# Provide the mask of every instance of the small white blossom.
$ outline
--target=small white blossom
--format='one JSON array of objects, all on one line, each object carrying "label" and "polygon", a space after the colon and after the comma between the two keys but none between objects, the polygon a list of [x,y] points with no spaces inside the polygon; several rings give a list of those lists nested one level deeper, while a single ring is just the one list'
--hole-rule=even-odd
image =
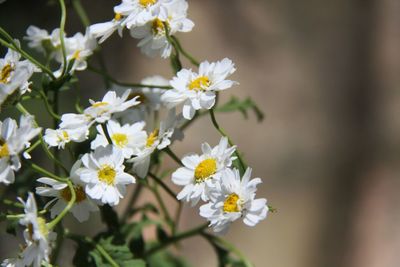
[{"label": "small white blossom", "polygon": [[262,182],[260,178],[255,178],[250,181],[252,168],[248,168],[242,178],[241,180],[238,169],[226,169],[222,175],[221,180],[210,194],[210,202],[200,207],[200,215],[210,221],[210,226],[212,226],[214,231],[222,234],[226,232],[233,221],[242,218],[244,223],[249,226],[254,226],[262,220],[266,218],[268,212],[267,201],[265,198],[255,199],[257,185]]},{"label": "small white blossom", "polygon": [[[40,70],[28,60],[24,60],[20,61],[21,55],[17,52],[9,48],[5,57],[0,59],[0,110],[2,104],[6,101],[8,97],[18,91],[21,95],[28,91],[30,83],[28,81],[34,72],[39,72]],[[19,41],[15,41],[19,46]]]},{"label": "small white blossom", "polygon": [[[143,122],[138,122],[131,125],[129,124],[124,124],[122,127],[117,121],[111,120],[107,122],[107,131],[109,135],[116,150],[120,150],[125,158],[128,159],[133,155],[138,153],[139,148],[142,144],[146,142],[147,134],[143,129],[146,124]],[[96,128],[99,134],[97,135],[95,140],[92,141],[91,145],[91,149],[95,149],[100,146],[104,147],[108,145],[108,141],[102,127],[99,124]]]},{"label": "small white blossom", "polygon": [[111,21],[100,23],[94,24],[89,27],[89,31],[92,36],[97,39],[99,38],[98,44],[102,43],[116,31],[117,31],[121,38],[124,26],[121,24],[124,22],[125,18],[123,18],[121,14],[117,13],[116,13],[114,17]]},{"label": "small white blossom", "polygon": [[51,147],[58,147],[58,149],[64,149],[66,144],[72,141],[73,142],[82,142],[86,140],[89,133],[88,128],[86,127],[81,127],[79,128],[75,128],[71,129],[65,128],[55,129],[57,130],[50,129],[46,129],[44,137],[43,137],[46,143]]},{"label": "small white blossom", "polygon": [[[64,210],[68,203],[71,199],[71,192],[69,187],[67,183],[57,181],[51,178],[45,177],[41,177],[37,181],[48,186],[44,187],[37,187],[35,192],[39,195],[47,197],[53,197],[54,199],[47,203],[45,207],[52,205],[50,210],[51,214],[51,218],[53,218],[59,214],[63,210]],[[73,206],[70,211],[76,219],[80,222],[88,220],[90,213],[93,212],[98,211],[98,207],[86,194],[84,189],[85,185],[79,178],[76,172],[81,166],[81,162],[79,159],[73,166],[71,170],[70,179],[72,180],[75,192],[76,198],[75,202]]]},{"label": "small white blossom", "polygon": [[200,199],[206,202],[209,198],[209,193],[211,189],[215,187],[216,181],[220,180],[223,171],[230,167],[235,157],[231,156],[235,152],[235,147],[229,147],[227,137],[222,137],[218,145],[213,148],[212,149],[208,143],[203,143],[201,148],[203,153],[202,155],[194,154],[194,153],[186,155],[182,160],[183,167],[178,168],[172,175],[172,180],[176,185],[184,186],[181,192],[177,195],[177,199],[193,203],[191,205],[196,205]]},{"label": "small white blossom", "polygon": [[142,40],[138,44],[142,52],[148,56],[153,57],[159,54],[163,58],[168,58],[171,54],[172,50],[172,46],[168,40],[166,34],[167,33],[165,26],[166,24],[169,35],[173,35],[179,32],[190,32],[194,26],[194,23],[186,17],[187,15],[188,3],[184,0],[175,0],[168,4],[165,4],[161,9],[162,11],[142,26],[132,27],[130,32],[132,37]]},{"label": "small white blossom", "polygon": [[41,128],[35,128],[33,124],[33,116],[21,116],[20,120],[19,128],[15,120],[8,118],[3,122],[0,121],[0,127],[1,131],[0,136],[0,182],[5,184],[9,184],[14,182],[15,178],[14,172],[19,170],[21,166],[19,155],[22,151],[30,146],[30,140],[37,136],[41,130]]},{"label": "small white blossom", "polygon": [[205,109],[210,109],[215,105],[216,92],[227,89],[233,86],[236,82],[225,79],[229,76],[236,70],[232,61],[226,58],[221,61],[210,63],[207,61],[202,62],[199,67],[199,73],[195,73],[191,70],[183,69],[177,73],[177,75],[170,83],[173,88],[172,90],[167,90],[163,95],[161,99],[169,109],[183,103],[183,116],[187,119],[192,119],[196,110]]},{"label": "small white blossom", "polygon": [[124,166],[123,164],[124,158],[121,152],[117,150],[111,145],[104,147],[98,147],[93,153],[85,154],[82,158],[83,167],[78,170],[77,173],[82,181],[85,183],[85,192],[93,199],[101,201],[102,203],[114,206],[118,204],[120,199],[126,194],[126,185],[134,183],[136,179],[131,175],[124,172]]},{"label": "small white blossom", "polygon": [[129,108],[140,104],[138,100],[138,96],[128,100],[130,94],[130,90],[127,90],[121,97],[117,96],[116,91],[108,91],[101,101],[97,101],[89,100],[92,105],[84,110],[84,114],[99,123],[104,123],[110,119],[112,114],[124,111]]},{"label": "small white blossom", "polygon": [[49,256],[51,252],[51,243],[55,240],[56,234],[47,227],[45,219],[39,217],[35,200],[33,194],[30,192],[27,200],[25,203],[21,198],[20,200],[24,206],[25,216],[21,219],[20,219],[19,223],[27,227],[24,232],[24,236],[26,243],[23,250],[21,254],[21,259],[23,266],[29,266],[38,267],[42,266],[43,261],[49,263]]}]

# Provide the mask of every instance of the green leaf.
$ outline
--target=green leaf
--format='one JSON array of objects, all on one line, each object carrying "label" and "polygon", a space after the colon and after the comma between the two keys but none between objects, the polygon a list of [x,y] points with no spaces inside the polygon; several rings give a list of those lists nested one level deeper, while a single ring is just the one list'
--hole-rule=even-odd
[{"label": "green leaf", "polygon": [[161,251],[151,255],[146,261],[147,262],[149,267],[189,267],[192,265],[190,265],[182,258],[174,255],[167,251]]},{"label": "green leaf", "polygon": [[242,101],[233,95],[230,100],[226,103],[221,106],[216,108],[217,113],[218,112],[233,112],[237,111],[241,112],[246,119],[248,118],[248,110],[251,110],[255,113],[256,117],[259,122],[263,120],[264,118],[264,114],[254,101],[249,97]]}]

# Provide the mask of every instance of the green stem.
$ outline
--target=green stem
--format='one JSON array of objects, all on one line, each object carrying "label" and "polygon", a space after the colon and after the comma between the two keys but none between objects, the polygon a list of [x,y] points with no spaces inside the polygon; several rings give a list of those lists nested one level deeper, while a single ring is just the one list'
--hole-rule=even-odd
[{"label": "green stem", "polygon": [[203,232],[202,235],[204,237],[210,242],[213,243],[218,244],[221,246],[225,247],[228,251],[232,252],[241,260],[245,267],[254,267],[252,263],[242,254],[242,252],[230,243],[223,239],[217,236],[216,236],[206,233]]},{"label": "green stem", "polygon": [[149,172],[148,175],[149,176],[165,190],[171,197],[180,203],[181,202],[177,200],[176,195],[162,180],[155,175]]},{"label": "green stem", "polygon": [[54,119],[58,121],[61,119],[61,115],[60,117],[53,109],[48,101],[47,97],[43,91],[41,90],[37,90],[40,96],[43,100],[45,104],[46,109],[48,112],[53,118]]},{"label": "green stem", "polygon": [[[229,142],[230,146],[234,146],[235,145],[233,142],[225,132],[220,126],[217,121],[214,113],[214,109],[213,108],[209,110],[210,114],[211,120],[214,126],[220,134],[228,139],[228,144]],[[242,170],[241,174],[242,173],[246,170],[246,165],[240,154],[236,148],[235,153],[235,154],[239,161]]]},{"label": "green stem", "polygon": [[24,208],[24,205],[18,202],[16,202],[6,199],[4,199],[3,202],[5,205],[12,206],[18,208]]},{"label": "green stem", "polygon": [[186,231],[173,236],[162,243],[149,249],[143,256],[148,257],[158,251],[165,248],[170,245],[176,243],[181,240],[184,239],[191,237],[198,234],[202,234],[204,230],[208,227],[208,223],[207,223]]},{"label": "green stem", "polygon": [[143,186],[141,183],[138,183],[135,188],[135,189],[130,198],[127,205],[122,217],[121,221],[124,222],[128,219],[131,214],[131,211],[132,209],[135,205],[135,203],[139,197],[141,192],[142,192]]},{"label": "green stem", "polygon": [[39,166],[38,165],[27,160],[26,159],[24,163],[26,164],[32,169],[38,173],[39,173],[47,177],[49,177],[61,182],[65,182],[68,180],[65,178],[63,178],[56,175]]},{"label": "green stem", "polygon": [[[55,158],[55,157],[49,150],[43,138],[43,135],[40,131],[39,136],[39,138],[41,142],[43,150],[44,150],[46,154],[49,158],[51,160],[61,167],[65,173],[66,174],[68,174],[68,171],[59,160]],[[29,111],[26,110],[24,106],[20,103],[19,102],[16,106],[16,107],[22,114],[32,116]],[[36,121],[34,119],[34,125],[35,127],[39,127]]]},{"label": "green stem", "polygon": [[30,154],[29,153],[35,149],[35,148],[41,144],[41,142],[42,141],[38,140],[36,142],[23,152]]},{"label": "green stem", "polygon": [[66,13],[66,9],[64,0],[59,0],[59,2],[61,10],[60,30],[60,39],[62,52],[63,60],[63,68],[62,73],[60,78],[64,76],[67,69],[67,61],[66,54],[65,41],[64,37],[65,33]]},{"label": "green stem", "polygon": [[[52,72],[51,70],[50,70],[46,67],[31,56],[23,50],[16,44],[13,41],[11,45],[2,39],[0,37],[0,44],[13,50],[21,54],[21,56],[25,58],[31,62],[51,77],[51,79],[55,80],[56,78]],[[1,26],[0,29],[2,30]]]},{"label": "green stem", "polygon": [[181,53],[183,55],[194,65],[198,67],[199,67],[200,64],[198,60],[197,60],[191,55],[186,51],[185,51],[181,45],[179,40],[175,36],[171,36],[171,40],[174,42],[176,47]]},{"label": "green stem", "polygon": [[173,221],[170,215],[160,194],[157,187],[155,186],[151,189],[154,194],[159,205],[164,214],[165,219],[167,222],[171,227],[172,228]]},{"label": "green stem", "polygon": [[108,262],[112,267],[120,267],[118,263],[113,260],[112,258],[104,248],[99,244],[92,239],[88,237],[81,236],[74,234],[70,233],[67,228],[65,231],[65,236],[73,240],[78,241],[76,240],[81,240],[89,244],[95,248]]},{"label": "green stem", "polygon": [[73,206],[75,202],[76,198],[76,193],[73,185],[71,181],[69,179],[67,182],[71,194],[71,198],[67,205],[61,213],[53,220],[49,223],[48,224],[49,229],[53,229],[62,219],[69,211]]},{"label": "green stem", "polygon": [[101,126],[104,132],[106,138],[109,144],[113,144],[112,140],[109,134],[107,127],[105,123],[102,123]]},{"label": "green stem", "polygon": [[137,83],[130,83],[117,81],[116,79],[112,77],[108,74],[102,71],[92,67],[93,66],[88,66],[88,70],[100,75],[106,78],[114,84],[126,87],[131,87],[150,88],[171,89],[173,88],[170,86],[152,85],[143,84]]},{"label": "green stem", "polygon": [[82,5],[80,0],[72,0],[72,3],[73,7],[78,15],[82,23],[85,27],[85,28],[89,26],[91,24],[86,12]]},{"label": "green stem", "polygon": [[184,204],[180,201],[178,202],[178,206],[175,216],[175,218],[172,231],[172,234],[175,235],[178,228],[179,222],[181,216],[183,205]]},{"label": "green stem", "polygon": [[167,147],[162,150],[162,151],[166,152],[178,165],[183,166],[182,162],[181,161],[177,155],[176,157],[176,154],[168,147]]}]

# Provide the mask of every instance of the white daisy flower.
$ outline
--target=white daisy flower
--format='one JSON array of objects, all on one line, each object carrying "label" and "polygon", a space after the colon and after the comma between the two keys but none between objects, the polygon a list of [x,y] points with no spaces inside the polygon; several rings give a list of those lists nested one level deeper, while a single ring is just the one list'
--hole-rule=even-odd
[{"label": "white daisy flower", "polygon": [[92,153],[84,155],[81,160],[84,166],[77,171],[80,178],[85,184],[85,192],[93,199],[101,201],[102,203],[114,206],[118,204],[120,199],[125,195],[126,189],[126,185],[129,184],[135,183],[135,178],[131,175],[124,172],[124,166],[123,164],[124,158],[121,152],[116,149],[111,145],[106,146],[108,147],[99,147]]},{"label": "white daisy flower", "polygon": [[256,187],[262,182],[260,178],[255,178],[250,181],[252,168],[248,168],[242,178],[241,180],[238,169],[226,169],[222,176],[219,184],[210,195],[210,202],[201,206],[200,209],[200,215],[210,221],[210,226],[212,226],[214,231],[222,234],[226,232],[233,221],[242,218],[244,223],[249,226],[254,226],[262,220],[266,218],[268,212],[267,201],[265,198],[255,199]]},{"label": "white daisy flower", "polygon": [[49,256],[51,252],[51,243],[56,239],[56,234],[47,227],[45,219],[39,217],[35,200],[33,194],[29,193],[27,201],[25,202],[21,199],[19,199],[24,206],[25,213],[24,217],[20,219],[19,223],[27,227],[24,233],[24,237],[27,244],[24,248],[21,254],[21,259],[23,266],[31,266],[38,267],[42,266],[43,261],[49,263]]},{"label": "white daisy flower", "polygon": [[52,37],[49,34],[47,30],[38,28],[38,27],[32,25],[30,26],[29,26],[26,32],[27,36],[23,38],[28,41],[28,47],[29,47],[43,53],[48,52],[55,49],[54,48],[51,42]]},{"label": "white daisy flower", "polygon": [[72,141],[73,142],[81,142],[85,141],[88,137],[89,131],[87,127],[81,127],[79,128],[75,128],[71,129],[65,128],[60,128],[55,130],[53,129],[46,129],[44,137],[43,137],[46,143],[51,147],[58,147],[58,149],[64,149],[66,144]]},{"label": "white daisy flower", "polygon": [[116,31],[117,31],[121,38],[122,36],[123,28],[122,24],[125,19],[120,13],[115,13],[115,14],[114,18],[110,21],[107,22],[94,24],[89,27],[89,31],[92,36],[97,39],[100,38],[98,41],[99,44],[103,43],[109,37]]},{"label": "white daisy flower", "polygon": [[[4,58],[0,58],[0,109],[3,104],[8,98],[8,97],[17,92],[21,95],[28,91],[30,83],[28,81],[34,72],[39,72],[40,70],[28,60],[24,60],[20,61],[21,55],[17,52],[9,48],[8,51]],[[19,46],[19,41],[15,41]]]},{"label": "white daisy flower", "polygon": [[160,121],[160,127],[151,132],[148,136],[146,134],[146,140],[139,149],[139,152],[134,155],[136,156],[128,161],[133,163],[133,170],[140,178],[144,178],[147,175],[151,159],[151,155],[156,149],[161,150],[165,148],[170,145],[172,141],[177,140],[181,140],[183,137],[183,133],[177,129],[180,121],[178,119],[175,114],[175,110],[170,110],[167,117],[165,121]]},{"label": "white daisy flower", "polygon": [[108,91],[101,101],[97,101],[89,100],[92,105],[84,110],[84,114],[89,117],[94,119],[97,123],[103,123],[109,120],[112,114],[124,111],[129,108],[140,104],[140,102],[136,100],[140,97],[137,96],[133,98],[128,100],[130,94],[130,90],[127,90],[121,97],[117,96],[116,91]]},{"label": "white daisy flower", "polygon": [[168,58],[171,54],[172,50],[172,46],[167,39],[165,26],[167,24],[169,35],[173,35],[179,32],[190,32],[194,26],[193,22],[187,18],[188,3],[184,0],[176,0],[163,6],[162,9],[158,16],[154,17],[142,26],[132,27],[131,30],[131,36],[137,39],[141,39],[138,45],[141,49],[142,52],[148,56],[153,57],[160,53],[162,58]]},{"label": "white daisy flower", "polygon": [[[114,146],[118,150],[120,150],[124,158],[128,159],[139,151],[139,147],[146,142],[147,134],[143,129],[146,123],[142,122],[138,122],[133,124],[125,124],[122,126],[116,121],[110,119],[107,123],[107,130],[110,137]],[[100,146],[104,147],[108,145],[108,141],[106,136],[100,124],[96,128],[99,134],[96,137],[91,144],[91,149],[95,149]]]},{"label": "white daisy flower", "polygon": [[[97,46],[97,43],[88,30],[87,30],[85,35],[79,32],[73,36],[65,39],[66,57],[68,64],[73,61],[73,65],[71,66],[70,73],[72,73],[75,71],[81,71],[87,69],[87,63],[86,61],[88,57],[92,55],[94,50]],[[63,58],[58,58],[59,63],[61,63],[60,69],[53,74],[58,77],[62,74],[63,64]]]},{"label": "white daisy flower", "polygon": [[[60,182],[51,178],[46,177],[42,177],[37,180],[39,182],[49,186],[43,187],[36,187],[36,194],[47,197],[54,197],[54,199],[47,203],[46,207],[52,205],[50,210],[51,214],[51,219],[55,217],[64,210],[68,203],[71,199],[71,193],[67,183]],[[70,178],[73,182],[76,196],[76,200],[73,206],[70,211],[79,222],[82,222],[88,220],[90,213],[94,212],[99,210],[97,205],[87,196],[84,189],[85,185],[79,178],[76,172],[81,166],[81,162],[79,159],[73,166],[71,170]]]},{"label": "white daisy flower", "polygon": [[229,147],[227,137],[222,137],[218,145],[213,148],[212,149],[208,143],[203,143],[201,148],[203,153],[202,155],[194,154],[189,154],[182,158],[182,164],[185,166],[176,170],[172,175],[172,181],[176,184],[184,187],[181,192],[177,195],[177,199],[191,202],[193,206],[197,204],[200,199],[206,202],[209,198],[209,193],[212,188],[214,188],[216,183],[220,178],[224,170],[232,165],[232,161],[236,158],[231,155],[234,153],[236,146]]},{"label": "white daisy flower", "polygon": [[123,23],[123,25],[130,29],[134,27],[143,25],[159,14],[161,11],[161,7],[162,7],[172,1],[170,0],[122,0],[121,4],[114,7],[114,12],[126,18]]},{"label": "white daisy flower", "polygon": [[183,103],[183,116],[187,119],[192,119],[196,110],[205,109],[211,109],[215,103],[216,92],[230,88],[238,82],[225,79],[236,71],[233,62],[229,59],[226,58],[221,61],[210,63],[207,61],[202,62],[199,67],[199,73],[195,73],[191,70],[183,69],[177,73],[177,75],[170,83],[173,88],[172,90],[167,90],[163,95],[161,99],[169,109]]},{"label": "white daisy flower", "polygon": [[[22,262],[20,259],[14,258],[9,258],[11,259],[6,259],[1,263],[1,267],[23,267]],[[1,4],[1,0],[0,2]]]},{"label": "white daisy flower", "polygon": [[[15,120],[8,118],[3,122],[0,121],[0,127],[1,131],[0,136],[0,182],[5,184],[9,184],[14,182],[15,178],[14,172],[19,170],[21,166],[19,155],[22,151],[30,146],[30,140],[37,136],[41,130],[41,128],[34,128],[32,116],[21,116],[20,121],[20,125],[19,128]],[[27,157],[30,155],[25,155],[23,156]]]}]

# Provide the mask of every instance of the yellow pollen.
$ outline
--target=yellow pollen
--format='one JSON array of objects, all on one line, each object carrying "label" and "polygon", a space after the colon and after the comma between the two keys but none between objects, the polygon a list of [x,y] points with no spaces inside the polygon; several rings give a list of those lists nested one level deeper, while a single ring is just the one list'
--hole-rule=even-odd
[{"label": "yellow pollen", "polygon": [[49,232],[48,228],[47,228],[45,219],[44,219],[40,217],[37,218],[37,219],[40,233],[46,237],[47,237],[47,236]]},{"label": "yellow pollen", "polygon": [[157,4],[157,0],[139,0],[139,4],[143,7],[146,7],[154,5],[156,2]]},{"label": "yellow pollen", "polygon": [[72,59],[77,60],[80,58],[80,53],[81,51],[80,50],[76,50],[73,55],[72,58]]},{"label": "yellow pollen", "polygon": [[121,13],[115,13],[114,21],[115,20],[117,21],[121,20],[122,16]]},{"label": "yellow pollen", "polygon": [[128,143],[128,138],[126,134],[120,133],[116,133],[112,135],[111,138],[115,145],[121,148],[125,147]]},{"label": "yellow pollen", "polygon": [[[74,188],[76,196],[76,203],[79,203],[85,200],[86,199],[86,195],[84,190],[82,186],[75,186]],[[69,187],[67,187],[60,191],[60,193],[61,197],[67,202],[69,202],[70,201],[72,196]]]},{"label": "yellow pollen", "polygon": [[208,77],[204,76],[201,76],[193,80],[189,83],[189,90],[196,90],[194,91],[204,90],[208,87],[210,86],[210,81]]},{"label": "yellow pollen", "polygon": [[108,105],[108,102],[94,102],[96,103],[92,104],[92,107],[99,108],[97,107],[102,107]]},{"label": "yellow pollen", "polygon": [[240,208],[238,204],[239,198],[239,197],[236,193],[232,193],[225,199],[223,209],[224,212],[239,212],[240,210]]},{"label": "yellow pollen", "polygon": [[14,70],[14,68],[10,65],[12,64],[7,64],[1,69],[0,78],[0,83],[7,84],[5,83],[9,83],[9,79],[11,75],[11,74]]},{"label": "yellow pollen", "polygon": [[108,165],[103,165],[101,169],[98,172],[98,179],[103,182],[107,183],[109,185],[114,184],[114,181],[116,176],[116,172],[114,168]]},{"label": "yellow pollen", "polygon": [[0,158],[6,157],[9,156],[9,149],[7,143],[3,142],[0,139]]},{"label": "yellow pollen", "polygon": [[154,35],[158,35],[166,33],[165,32],[165,28],[164,23],[166,23],[166,24],[169,29],[169,25],[167,21],[163,22],[163,21],[157,18],[152,21],[152,31]]},{"label": "yellow pollen", "polygon": [[158,138],[159,130],[157,129],[153,131],[148,137],[146,143],[146,147],[151,147]]},{"label": "yellow pollen", "polygon": [[195,173],[194,174],[196,182],[196,183],[200,183],[207,179],[212,175],[216,173],[217,169],[217,163],[215,159],[211,158],[207,159],[206,159],[199,163],[195,169]]}]

